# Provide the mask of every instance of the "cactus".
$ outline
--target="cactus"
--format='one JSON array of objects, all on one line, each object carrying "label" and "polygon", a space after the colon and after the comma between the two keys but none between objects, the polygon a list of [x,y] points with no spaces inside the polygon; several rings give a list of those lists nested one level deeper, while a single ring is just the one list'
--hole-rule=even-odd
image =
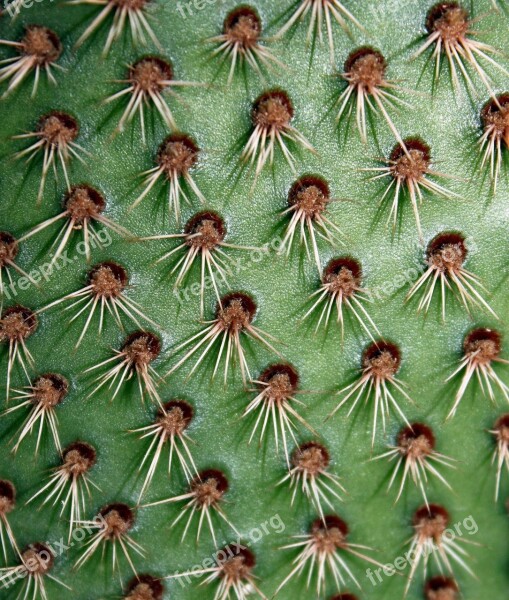
[{"label": "cactus", "polygon": [[0,424],[0,598],[104,600],[295,598],[436,600],[502,598],[508,587],[507,542],[509,419],[507,148],[509,141],[507,4],[501,0],[435,3],[431,0],[257,0],[241,5],[235,0],[72,0],[65,3],[10,1],[0,16],[0,136],[2,140],[0,254],[0,337],[2,394]]}]

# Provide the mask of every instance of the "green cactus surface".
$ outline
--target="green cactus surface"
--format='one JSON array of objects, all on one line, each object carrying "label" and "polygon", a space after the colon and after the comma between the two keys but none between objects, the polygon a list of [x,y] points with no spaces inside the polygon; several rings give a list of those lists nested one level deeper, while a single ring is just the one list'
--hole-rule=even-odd
[{"label": "green cactus surface", "polygon": [[[2,314],[0,321],[0,478],[16,486],[15,507],[0,484],[0,514],[5,552],[0,554],[0,599],[157,600],[273,598],[334,599],[482,600],[507,598],[509,586],[508,522],[509,472],[509,365],[509,187],[506,164],[509,142],[509,38],[506,0],[464,2],[472,20],[459,56],[465,66],[452,68],[443,49],[439,78],[434,78],[436,43],[415,57],[429,34],[431,0],[307,0],[310,11],[287,32],[276,35],[305,1],[251,0],[263,24],[261,75],[248,60],[229,75],[231,61],[214,54],[225,19],[239,4],[238,0],[56,2],[21,3],[14,18],[6,6],[0,17],[0,60],[30,59],[30,49],[3,43],[22,40],[28,25],[49,27],[61,40],[61,56],[41,58],[39,83],[34,93],[34,67],[13,90],[12,61],[0,64],[0,229],[21,241],[12,262],[1,244]],[[202,337],[178,348],[205,328],[254,316],[245,308],[218,321],[217,296],[207,271],[201,315],[199,256],[178,288],[174,284],[194,238],[145,239],[189,232],[185,224],[199,211],[221,216],[227,231],[217,261],[226,261],[226,283],[217,277],[220,296],[239,291],[256,301],[255,318],[242,323],[240,338],[249,372],[243,379],[233,334],[218,338],[194,371],[200,352],[178,364]],[[421,480],[437,527],[436,505],[446,509],[456,534],[448,553],[442,571],[432,555],[425,575],[421,559],[414,572],[408,563],[371,580],[368,574],[405,556],[414,537],[416,513],[426,502],[410,474],[396,503],[405,459],[401,453],[378,458],[400,444],[405,415],[408,423],[428,426],[420,441],[429,446],[432,431],[437,451],[449,465],[431,462],[445,482],[429,470]],[[284,90],[293,104],[290,165],[278,144],[259,175],[241,156],[256,123],[264,120],[252,103],[269,90]],[[363,141],[356,125],[355,95],[338,123],[339,98],[347,87],[344,64],[353,50],[367,47],[383,54],[387,96],[380,100],[393,126],[388,125],[374,95],[368,95],[367,140]],[[116,128],[133,94],[105,100],[128,87],[129,67],[143,57],[159,57],[172,64],[171,81],[190,83],[160,93],[172,116],[161,117],[151,100],[145,105],[143,133],[138,112],[119,132]],[[320,501],[325,515],[337,515],[343,521],[320,520],[319,511],[298,486],[293,504],[286,455],[295,458],[296,443],[318,442],[329,451],[331,480],[319,475],[339,497]],[[200,154],[188,171],[197,189],[185,181],[180,196],[180,223],[169,204],[165,172],[137,205],[164,139],[177,132],[192,138]],[[90,495],[80,475],[75,476],[86,501],[70,541],[70,506],[64,503],[71,482],[44,504],[55,484],[36,497],[63,461],[51,430],[52,417],[62,450],[81,440],[96,449],[96,462],[86,473]],[[318,297],[323,269],[337,257],[350,257],[362,264],[361,303],[343,303],[344,332],[336,318],[336,304],[318,325],[323,303],[304,319]],[[114,358],[128,336],[143,329],[162,342],[148,373],[156,389],[140,395],[141,374],[127,368],[124,385],[98,388],[98,378],[126,357]],[[150,484],[143,487],[153,454],[141,465],[153,437],[141,438],[160,413],[159,403],[182,400],[194,413],[184,427],[191,462],[178,431],[168,475],[170,441],[166,441]],[[248,443],[261,407],[243,418],[244,411],[262,389],[268,366],[289,363],[300,379],[290,403],[298,418],[276,404],[259,444],[264,415],[252,442]],[[37,130],[41,116],[59,113],[74,117],[67,130],[73,144],[66,179],[57,152],[41,192],[44,146],[30,160],[18,154],[43,138],[20,136]],[[297,227],[289,254],[284,239],[293,213],[286,212],[291,185],[305,175],[327,181],[332,201],[321,211],[329,239],[313,216]],[[215,472],[221,515],[211,507],[215,542],[205,515],[198,541],[199,515],[182,515],[189,500],[146,506],[186,494],[190,486],[178,456],[182,455],[191,476]],[[416,200],[422,239],[406,184],[402,185],[394,223],[390,213],[397,181],[390,170],[403,155],[396,134],[407,150],[429,148],[432,156],[416,179],[434,182]],[[417,311],[426,286],[407,296],[432,261],[429,243],[443,232],[455,234],[448,242],[458,271],[444,276],[445,320],[442,313],[439,278],[427,310]],[[70,224],[69,213],[36,233],[33,228],[67,210],[68,187],[96,188],[107,202],[100,221],[92,221],[90,258],[85,255],[83,221]],[[101,334],[99,305],[78,347],[94,298],[93,291],[55,303],[90,284],[89,270],[101,263],[120,265],[115,281],[128,303],[105,309]],[[80,563],[95,536],[106,532],[87,526],[104,506],[119,504],[131,508],[134,523],[117,511],[116,568],[112,562],[112,539],[103,541],[84,564]],[[310,560],[340,556],[338,582],[328,566],[321,580],[315,563],[308,586],[308,564],[280,587],[294,569],[301,548],[283,548],[305,540],[313,522],[320,538]],[[392,395],[382,397],[374,431],[374,399],[362,396],[350,414],[357,392],[330,417],[367,366],[378,368]],[[54,548],[54,556],[11,585],[5,578],[22,562],[10,541],[9,527],[25,560],[30,543]],[[230,587],[224,564],[212,561],[218,549],[240,542],[247,547],[229,567],[248,576]],[[481,142],[490,118],[500,134],[494,156],[495,185]],[[128,21],[134,11],[146,16],[154,38],[133,42]],[[65,391],[49,378],[43,402],[30,386],[47,373],[62,375],[69,387]],[[124,9],[127,19],[107,53],[104,48],[112,23]],[[197,567],[220,570],[214,582],[202,577],[173,578]],[[8,311],[20,305],[38,313],[22,317],[14,334]],[[322,10],[322,41],[308,29],[313,10]],[[442,574],[456,584],[434,590],[425,583]],[[491,331],[481,348],[466,335],[481,328]],[[109,6],[102,24],[81,43],[86,28]],[[350,531],[328,555],[331,530],[341,537],[344,522]],[[296,427],[281,438],[281,413],[289,415]],[[473,374],[456,409],[452,409],[468,368]],[[393,362],[375,365],[364,351],[370,349]],[[27,418],[44,413],[39,443],[39,420],[26,432]],[[233,348],[226,379],[223,370],[228,344]],[[398,458],[403,462],[390,491],[388,486]],[[333,50],[329,45],[326,15],[332,18]],[[335,21],[332,10],[347,20],[348,32]],[[474,56],[467,40],[485,43]],[[460,298],[463,292],[474,298],[467,311]],[[363,28],[357,26],[338,6],[345,7]],[[65,250],[50,264],[68,234]],[[273,415],[280,433],[276,450]],[[48,60],[56,86],[45,73]],[[384,401],[391,405],[383,426]],[[302,230],[310,247],[299,244]],[[162,583],[149,585],[145,574]]]}]

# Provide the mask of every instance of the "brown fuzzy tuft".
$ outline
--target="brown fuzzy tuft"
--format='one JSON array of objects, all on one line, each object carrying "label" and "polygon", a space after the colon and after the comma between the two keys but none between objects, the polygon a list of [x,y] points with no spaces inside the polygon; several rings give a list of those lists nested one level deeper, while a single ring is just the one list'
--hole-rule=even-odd
[{"label": "brown fuzzy tuft", "polygon": [[364,369],[369,369],[370,373],[375,377],[384,380],[392,378],[399,370],[401,363],[401,352],[398,346],[392,343],[383,341],[379,341],[369,345],[365,350],[363,354],[362,363]]},{"label": "brown fuzzy tuft", "polygon": [[34,404],[39,404],[43,407],[49,409],[59,405],[64,399],[68,393],[69,385],[68,381],[63,376],[53,373],[49,373],[40,376],[32,383],[32,397]]},{"label": "brown fuzzy tuft", "polygon": [[82,226],[85,220],[96,219],[104,210],[106,206],[106,201],[103,195],[97,190],[87,185],[79,185],[72,188],[65,196],[63,204],[65,209],[68,213],[70,219],[74,221],[77,226]]},{"label": "brown fuzzy tuft", "polygon": [[315,477],[325,470],[330,465],[330,456],[328,450],[321,444],[314,442],[308,442],[295,449],[295,450],[292,456],[292,463],[293,467],[298,469],[304,473],[309,477]]},{"label": "brown fuzzy tuft", "polygon": [[164,172],[168,179],[178,176],[185,175],[198,162],[199,149],[196,143],[191,137],[184,134],[172,134],[166,138],[159,148],[157,159],[157,163]]},{"label": "brown fuzzy tuft", "polygon": [[301,177],[293,184],[288,194],[288,206],[294,206],[308,218],[314,219],[323,213],[331,199],[330,196],[330,189],[327,181],[320,177],[312,175]]},{"label": "brown fuzzy tuft", "polygon": [[498,442],[502,443],[509,448],[509,414],[505,414],[496,421],[494,430],[495,434],[494,434]]},{"label": "brown fuzzy tuft", "polygon": [[334,515],[330,515],[322,519],[316,519],[312,524],[310,533],[313,538],[316,547],[319,552],[327,554],[331,554],[335,553],[337,549],[345,547],[349,529],[345,521]]},{"label": "brown fuzzy tuft", "polygon": [[164,586],[162,581],[150,575],[142,574],[133,579],[129,584],[127,588],[124,600],[162,600],[164,593]]},{"label": "brown fuzzy tuft", "polygon": [[74,442],[64,450],[62,459],[63,465],[63,469],[70,475],[74,477],[78,477],[83,475],[93,468],[96,463],[97,455],[95,448],[89,444],[84,442]]},{"label": "brown fuzzy tuft", "polygon": [[418,459],[428,456],[433,452],[436,443],[435,436],[431,428],[421,423],[414,423],[409,427],[407,426],[400,431],[397,438],[397,445],[401,454],[409,458]]},{"label": "brown fuzzy tuft", "polygon": [[496,99],[490,99],[481,111],[481,120],[482,124],[485,129],[490,129],[495,136],[503,141],[506,147],[509,147],[509,93],[500,94]]},{"label": "brown fuzzy tuft", "polygon": [[14,486],[11,481],[5,480],[0,480],[0,516],[4,516],[9,513],[15,508],[16,502],[16,490]]},{"label": "brown fuzzy tuft", "polygon": [[235,550],[235,556],[229,557],[231,553],[230,546],[221,551],[223,555],[228,556],[227,560],[221,563],[221,569],[220,576],[225,579],[232,582],[239,582],[248,579],[251,575],[252,571],[256,565],[256,556],[249,550],[247,548],[241,547]]},{"label": "brown fuzzy tuft", "polygon": [[464,341],[464,352],[465,356],[470,358],[477,364],[482,365],[486,365],[499,358],[502,350],[502,335],[497,331],[484,328],[478,328],[470,332],[466,337]]},{"label": "brown fuzzy tuft", "polygon": [[462,7],[456,2],[442,2],[435,5],[429,10],[426,21],[426,29],[430,34],[437,32],[440,34],[440,38],[445,42],[456,43],[465,37],[470,27],[469,16],[468,11]]},{"label": "brown fuzzy tuft", "polygon": [[426,600],[458,600],[459,596],[459,588],[457,584],[453,579],[443,576],[436,576],[426,582],[424,590],[424,595]]},{"label": "brown fuzzy tuft", "polygon": [[299,386],[300,377],[296,369],[290,364],[285,363],[281,364],[275,364],[270,366],[263,371],[259,377],[259,381],[263,384],[262,388],[265,392],[269,400],[278,403],[284,402],[290,398],[296,393]]},{"label": "brown fuzzy tuft", "polygon": [[172,400],[164,404],[164,411],[159,411],[157,421],[164,430],[166,437],[179,436],[188,428],[194,416],[194,411],[192,406],[188,403],[182,400]]},{"label": "brown fuzzy tuft", "polygon": [[121,503],[113,503],[101,509],[100,514],[103,520],[103,535],[106,539],[113,540],[120,538],[130,530],[134,526],[135,520],[135,516],[133,510],[125,504]]},{"label": "brown fuzzy tuft", "polygon": [[138,89],[148,94],[153,93],[158,93],[164,90],[166,86],[165,82],[169,81],[173,79],[173,67],[170,62],[159,57],[152,56],[148,56],[137,61],[129,67],[128,81]]},{"label": "brown fuzzy tuft", "polygon": [[199,506],[208,507],[217,503],[222,500],[229,488],[229,483],[226,477],[221,471],[211,469],[202,472],[191,482],[191,489],[195,495],[196,502]]},{"label": "brown fuzzy tuft", "polygon": [[424,177],[429,170],[431,161],[431,149],[426,143],[419,138],[406,138],[404,142],[407,152],[403,148],[400,144],[396,145],[391,154],[390,159],[391,171],[394,177],[403,181],[419,183]]},{"label": "brown fuzzy tuft", "polygon": [[29,309],[20,305],[16,305],[8,308],[4,311],[0,318],[0,342],[20,342],[30,337],[36,330],[38,326],[38,320],[36,314]]},{"label": "brown fuzzy tuft", "polygon": [[350,257],[342,257],[330,261],[324,270],[322,280],[323,284],[327,284],[330,294],[340,294],[347,299],[352,296],[360,289],[362,282],[362,268],[360,263],[356,260]]},{"label": "brown fuzzy tuft", "polygon": [[379,87],[385,83],[385,79],[387,63],[384,57],[379,51],[367,46],[354,50],[348,57],[345,63],[344,68],[345,76],[350,85],[364,88],[367,92],[371,89]]},{"label": "brown fuzzy tuft", "polygon": [[223,30],[227,40],[231,43],[238,44],[244,49],[249,49],[255,47],[260,39],[262,28],[262,22],[256,10],[249,6],[241,6],[236,8],[228,14],[225,20]]},{"label": "brown fuzzy tuft", "polygon": [[259,127],[267,131],[274,129],[280,131],[288,127],[294,115],[294,110],[292,102],[287,93],[282,90],[276,89],[264,93],[254,102],[251,115],[252,120],[254,127]]},{"label": "brown fuzzy tuft", "polygon": [[0,231],[0,268],[4,266],[10,262],[14,261],[18,254],[19,248],[17,240],[9,232]]},{"label": "brown fuzzy tuft", "polygon": [[161,341],[156,335],[149,332],[137,331],[128,336],[122,347],[122,352],[126,354],[127,358],[135,365],[142,366],[147,365],[155,360],[161,354]]},{"label": "brown fuzzy tuft", "polygon": [[59,36],[53,31],[46,27],[38,25],[28,25],[25,29],[25,34],[21,41],[21,50],[23,54],[32,58],[36,61],[38,65],[43,66],[53,63],[61,56],[63,48]]},{"label": "brown fuzzy tuft", "polygon": [[216,314],[216,318],[223,328],[233,334],[235,334],[250,326],[256,314],[257,308],[256,304],[250,295],[240,292],[235,292],[226,295],[221,299],[221,303],[217,305]]},{"label": "brown fuzzy tuft", "polygon": [[446,530],[450,521],[449,512],[441,506],[434,504],[428,506],[424,506],[418,509],[415,514],[413,520],[413,525],[416,532],[420,537],[432,539],[438,544],[441,540],[442,536]]},{"label": "brown fuzzy tuft", "polygon": [[67,113],[59,111],[54,111],[41,117],[38,122],[37,131],[40,136],[49,144],[56,146],[65,146],[74,141],[78,136],[80,129],[78,121],[72,116]]},{"label": "brown fuzzy tuft", "polygon": [[438,235],[429,243],[427,250],[427,258],[428,264],[447,274],[447,272],[456,272],[460,270],[467,257],[468,253],[464,236],[458,233],[450,233],[446,232]]},{"label": "brown fuzzy tuft", "polygon": [[93,295],[97,298],[105,298],[106,299],[119,297],[129,283],[129,277],[126,269],[117,263],[109,261],[97,265],[92,268],[88,275],[88,285],[91,286]]},{"label": "brown fuzzy tuft", "polygon": [[42,543],[32,543],[22,552],[21,557],[22,561],[26,568],[29,575],[32,576],[44,576],[54,567],[54,557],[52,552],[49,547]]},{"label": "brown fuzzy tuft", "polygon": [[185,234],[189,236],[196,236],[188,239],[186,243],[191,247],[198,248],[202,250],[212,250],[222,243],[226,235],[226,227],[223,219],[217,213],[210,211],[203,211],[193,216],[187,223],[185,229]]}]

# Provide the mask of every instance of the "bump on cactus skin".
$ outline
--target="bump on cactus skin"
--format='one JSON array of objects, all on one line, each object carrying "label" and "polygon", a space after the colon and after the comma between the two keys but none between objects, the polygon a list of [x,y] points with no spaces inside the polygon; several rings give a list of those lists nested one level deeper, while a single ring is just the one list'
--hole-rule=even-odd
[{"label": "bump on cactus skin", "polygon": [[[426,423],[436,435],[436,451],[455,460],[455,469],[440,469],[455,493],[431,476],[425,490],[429,503],[446,507],[453,525],[472,514],[480,532],[464,539],[482,544],[466,547],[478,581],[460,568],[440,582],[436,569],[424,576],[420,566],[408,591],[407,600],[438,599],[445,580],[451,598],[501,598],[508,588],[507,551],[509,476],[503,465],[496,503],[497,474],[495,425],[509,410],[502,391],[494,387],[495,403],[472,377],[453,418],[446,420],[462,381],[462,372],[446,382],[464,358],[464,341],[471,331],[485,329],[501,333],[501,360],[509,359],[508,299],[509,276],[507,147],[501,142],[502,160],[495,191],[482,141],[493,100],[484,82],[470,70],[478,97],[467,98],[463,79],[455,91],[445,60],[437,85],[425,56],[410,60],[427,34],[426,17],[434,1],[341,0],[366,31],[348,19],[350,35],[333,23],[334,61],[331,66],[329,39],[306,46],[309,16],[279,40],[271,39],[302,2],[252,0],[263,26],[263,47],[289,69],[266,70],[264,83],[254,69],[237,67],[230,83],[228,69],[217,78],[218,60],[210,60],[215,45],[202,43],[222,33],[225,17],[242,2],[226,0],[198,9],[188,0],[170,3],[152,0],[145,11],[161,49],[147,36],[147,45],[133,46],[129,26],[102,58],[112,18],[77,49],[75,43],[103,7],[42,2],[22,10],[14,21],[5,11],[0,18],[0,40],[20,40],[27,25],[40,24],[57,33],[63,48],[52,68],[58,86],[49,83],[43,70],[33,99],[34,72],[1,101],[0,229],[19,241],[37,225],[60,214],[69,187],[60,168],[57,179],[49,170],[39,207],[42,160],[35,156],[31,165],[9,159],[36,140],[10,140],[35,130],[40,117],[56,111],[74,116],[80,127],[76,141],[87,153],[68,163],[69,183],[99,190],[107,202],[103,215],[126,231],[92,247],[90,264],[79,246],[84,230],[74,230],[55,273],[46,280],[38,266],[50,262],[48,241],[65,222],[20,242],[12,261],[39,283],[15,286],[16,294],[3,298],[3,312],[16,304],[36,311],[84,286],[86,273],[96,264],[118,262],[130,275],[126,293],[157,324],[162,350],[153,367],[161,377],[179,360],[171,350],[200,330],[200,269],[195,264],[188,282],[174,292],[175,276],[151,267],[167,249],[165,243],[133,239],[184,233],[184,224],[201,210],[221,215],[231,244],[255,249],[282,237],[288,222],[282,216],[292,184],[307,173],[319,174],[330,186],[332,199],[324,214],[341,230],[346,247],[317,240],[321,268],[295,243],[289,260],[275,252],[232,251],[231,290],[246,290],[257,302],[255,325],[276,338],[280,359],[260,344],[246,344],[246,356],[252,380],[277,361],[292,364],[299,374],[299,413],[320,437],[302,428],[297,435],[299,444],[317,441],[330,453],[329,473],[338,476],[346,491],[326,514],[339,514],[350,528],[349,541],[376,549],[365,553],[381,563],[395,562],[413,533],[412,517],[424,502],[420,489],[409,482],[396,505],[397,487],[386,493],[392,464],[370,459],[386,452],[405,425],[398,417],[378,426],[371,453],[372,413],[362,406],[355,417],[347,418],[348,406],[324,422],[340,400],[334,393],[355,380],[364,350],[374,339],[396,340],[403,358],[397,375],[415,404],[399,397],[408,423]],[[111,356],[138,327],[125,320],[122,332],[113,318],[105,321],[101,338],[95,318],[77,352],[75,346],[86,317],[69,330],[67,316],[57,309],[38,313],[38,328],[25,342],[35,361],[27,376],[15,366],[11,388],[21,389],[42,374],[59,373],[68,383],[68,394],[55,410],[62,449],[82,439],[95,448],[98,460],[89,474],[94,486],[81,519],[90,519],[105,506],[117,503],[132,507],[183,494],[190,485],[176,455],[168,477],[168,448],[164,448],[150,484],[139,499],[149,465],[137,472],[147,448],[133,432],[154,423],[162,406],[176,398],[194,407],[188,442],[195,466],[187,478],[210,468],[224,474],[230,486],[222,507],[257,559],[252,572],[256,586],[269,598],[292,569],[296,552],[278,550],[296,535],[305,535],[319,514],[300,491],[292,507],[290,485],[277,486],[288,471],[282,446],[276,455],[272,436],[263,447],[249,446],[250,423],[240,418],[254,395],[245,391],[239,371],[224,386],[222,372],[211,382],[217,352],[189,379],[191,363],[168,377],[157,389],[158,398],[141,400],[135,377],[124,385],[114,401],[106,386],[87,399],[94,386],[84,371]],[[390,179],[375,183],[366,169],[383,166],[398,142],[381,113],[368,120],[365,145],[355,129],[355,113],[337,125],[335,103],[347,84],[339,77],[352,50],[367,46],[377,48],[387,60],[387,77],[396,82],[403,105],[388,112],[402,140],[420,138],[432,149],[432,169],[448,177],[431,179],[452,193],[447,199],[424,189],[418,215],[425,245],[420,242],[410,200],[403,194],[395,228],[377,202]],[[164,176],[133,210],[128,209],[144,190],[140,174],[156,166],[159,147],[172,133],[153,107],[145,110],[145,143],[138,117],[126,124],[123,135],[114,135],[126,104],[103,101],[124,87],[128,66],[149,55],[170,60],[176,80],[206,84],[178,91],[185,103],[166,97],[179,132],[191,138],[201,153],[189,172],[198,189],[185,189],[190,203],[180,196],[180,225],[168,200],[168,185]],[[0,415],[0,479],[14,483],[17,503],[6,515],[20,553],[32,543],[68,540],[69,522],[55,505],[24,504],[47,483],[52,468],[62,463],[49,430],[43,434],[36,459],[37,430],[11,454],[25,414]],[[137,510],[131,538],[145,550],[145,557],[130,552],[140,580],[157,600],[213,599],[220,580],[206,586],[162,577],[184,572],[216,551],[206,528],[197,548],[195,521],[182,544],[182,528],[170,528],[184,506],[179,502]],[[437,293],[426,316],[417,314],[418,299],[405,304],[406,295],[425,268],[426,244],[443,232],[461,232],[469,250],[465,267],[482,280],[482,296],[497,316],[473,308],[471,318],[458,300],[448,293],[444,322]],[[317,153],[296,149],[293,173],[280,149],[257,177],[247,169],[233,184],[230,177],[252,129],[251,109],[258,96],[274,88],[286,90],[295,110],[292,125]],[[72,569],[84,549],[82,541],[56,559],[44,580],[49,599],[102,600],[117,597],[139,600],[129,563],[119,554],[120,577],[111,575],[111,556],[101,562],[100,551],[77,572]],[[301,320],[329,262],[349,255],[361,265],[366,309],[376,328],[361,329],[345,308],[344,338],[332,312],[327,332]],[[483,15],[476,38],[504,53],[493,57],[505,68],[509,68],[506,1],[474,0],[466,3],[474,18]],[[406,577],[387,577],[374,587],[364,573],[367,565],[349,557],[349,564],[364,589],[358,590],[352,580],[340,588],[328,577],[323,599],[403,598]],[[277,599],[315,598],[314,586],[307,593],[304,580],[287,582]],[[500,70],[483,60],[493,94],[503,98],[509,84]],[[232,528],[214,524],[219,548],[238,539]],[[214,318],[217,296],[211,286],[204,293],[204,318]],[[0,567],[20,564],[7,538],[7,560],[0,552]],[[8,264],[2,270],[4,289],[10,291],[7,269],[16,283],[22,275]],[[5,387],[8,349],[1,343],[0,382]],[[501,362],[494,365],[498,377],[509,385],[509,368]],[[15,48],[1,45],[0,60],[20,56]],[[7,405],[3,389],[0,411],[16,406],[13,398]],[[71,593],[48,578],[50,574],[74,589]],[[269,524],[277,514],[284,523],[284,531]],[[6,600],[15,599],[21,587],[6,591]],[[9,88],[0,81],[0,96]]]}]

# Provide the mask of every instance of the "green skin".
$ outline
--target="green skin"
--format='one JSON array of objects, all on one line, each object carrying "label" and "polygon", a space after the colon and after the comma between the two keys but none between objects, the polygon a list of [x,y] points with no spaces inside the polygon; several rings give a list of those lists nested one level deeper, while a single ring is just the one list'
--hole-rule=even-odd
[{"label": "green skin", "polygon": [[[462,200],[427,197],[420,210],[425,239],[454,228],[473,239],[478,249],[466,265],[487,285],[491,305],[502,318],[500,323],[476,310],[473,319],[450,297],[444,324],[435,300],[427,319],[415,313],[416,304],[403,305],[408,285],[369,306],[370,314],[384,335],[400,344],[404,356],[399,378],[407,384],[416,405],[401,404],[410,421],[426,421],[437,433],[438,451],[459,460],[457,470],[442,469],[455,493],[432,479],[428,489],[430,501],[446,506],[454,524],[472,515],[479,528],[468,549],[478,581],[458,568],[455,572],[465,599],[501,598],[508,586],[507,515],[504,506],[509,490],[505,472],[498,504],[494,502],[495,472],[489,461],[495,445],[487,431],[504,410],[502,397],[495,408],[475,385],[469,388],[453,420],[444,424],[458,382],[444,384],[460,358],[463,336],[474,326],[495,327],[509,337],[507,322],[507,183],[503,177],[495,198],[475,169],[479,109],[488,97],[477,80],[480,97],[472,103],[462,91],[454,100],[447,71],[432,99],[430,71],[426,71],[417,93],[401,94],[415,107],[394,116],[402,135],[420,135],[431,145],[437,170],[458,178],[445,182]],[[0,39],[17,39],[25,23],[45,24],[61,34],[65,48],[56,89],[43,79],[35,99],[30,100],[31,80],[1,104],[0,137],[2,141],[1,228],[19,236],[59,211],[65,182],[49,179],[42,206],[36,207],[39,170],[9,160],[15,150],[26,146],[9,138],[32,128],[40,115],[57,108],[78,116],[83,130],[78,142],[94,155],[86,167],[72,163],[71,182],[87,182],[103,190],[111,204],[107,215],[140,236],[178,232],[175,221],[156,209],[157,194],[151,193],[135,211],[126,210],[136,197],[136,175],[152,167],[155,150],[167,131],[157,119],[144,147],[137,122],[112,140],[116,117],[100,101],[120,88],[112,80],[124,78],[124,65],[153,50],[134,49],[129,37],[115,44],[107,59],[100,56],[106,29],[77,51],[70,50],[95,8],[44,3],[25,10],[13,24],[5,16],[0,23]],[[414,511],[423,503],[419,493],[410,483],[399,504],[386,489],[390,467],[385,461],[367,462],[393,442],[401,424],[393,415],[384,434],[380,425],[371,453],[371,412],[362,407],[355,420],[341,410],[333,420],[323,421],[338,401],[332,394],[352,381],[368,338],[347,320],[343,345],[334,322],[327,336],[297,325],[304,303],[319,283],[315,265],[296,250],[289,260],[274,254],[231,276],[231,287],[252,292],[260,308],[255,324],[278,339],[280,352],[299,369],[303,389],[321,392],[304,396],[303,416],[318,429],[333,458],[333,469],[349,493],[336,510],[350,524],[352,542],[372,546],[376,560],[392,562],[405,551]],[[316,156],[303,152],[298,162],[298,172],[317,172],[329,180],[333,196],[345,200],[330,207],[331,219],[347,233],[347,251],[364,264],[365,287],[379,289],[423,258],[411,209],[405,201],[400,231],[393,240],[383,221],[375,225],[376,197],[384,184],[369,182],[362,168],[377,166],[376,157],[389,154],[395,140],[381,118],[375,120],[379,147],[371,140],[364,146],[355,131],[341,147],[328,106],[337,93],[338,80],[331,76],[327,47],[317,47],[311,70],[303,25],[291,40],[270,45],[274,52],[290,69],[271,79],[295,100],[295,125],[319,150]],[[183,396],[194,404],[197,415],[188,433],[198,443],[191,449],[199,469],[218,468],[227,473],[231,486],[225,510],[243,536],[276,514],[285,522],[285,533],[272,533],[253,545],[261,587],[269,598],[289,571],[294,552],[278,549],[306,530],[315,515],[304,500],[291,509],[289,489],[274,486],[286,474],[283,453],[276,454],[270,433],[266,453],[247,443],[250,429],[238,419],[252,394],[244,392],[239,374],[225,388],[220,377],[211,386],[209,366],[187,381],[188,365],[167,380],[160,390],[164,400]],[[91,379],[80,375],[85,369],[107,358],[125,337],[109,319],[101,339],[96,336],[96,322],[77,353],[72,350],[83,322],[68,329],[64,313],[55,309],[42,315],[38,331],[28,342],[39,372],[61,372],[73,383],[67,400],[57,409],[62,445],[81,438],[98,448],[98,463],[90,475],[102,491],[92,490],[87,517],[111,501],[136,505],[141,482],[136,469],[147,446],[126,432],[150,423],[155,409],[150,403],[142,404],[136,392],[122,392],[112,404],[105,390],[86,400]],[[265,171],[251,194],[251,178],[244,178],[230,194],[226,182],[234,163],[229,157],[238,139],[249,130],[249,105],[265,86],[250,73],[248,93],[240,76],[226,89],[224,73],[213,86],[184,89],[185,107],[170,99],[176,122],[207,150],[196,179],[210,206],[226,217],[232,243],[259,247],[273,238],[293,175],[278,153],[274,172]],[[150,266],[170,245],[164,242],[132,243],[115,237],[113,245],[93,253],[93,263],[109,259],[123,263],[134,277],[131,297],[141,304],[151,318],[165,326],[163,357],[156,367],[161,374],[167,370],[169,350],[199,329],[199,299],[196,295],[179,307],[163,268]],[[24,442],[14,459],[10,452],[18,420],[7,417],[0,419],[0,477],[14,481],[19,493],[18,506],[9,519],[21,547],[33,541],[58,540],[67,533],[67,523],[59,517],[57,508],[23,505],[42,485],[59,458],[48,435],[36,460],[34,435]],[[430,1],[420,0],[404,3],[351,0],[347,4],[372,36],[353,31],[355,43],[337,28],[335,38],[338,69],[354,45],[375,44],[390,58],[390,76],[415,89],[424,61],[409,62],[408,46],[420,32]],[[220,32],[224,15],[238,3],[225,0],[183,19],[171,2],[157,9],[154,30],[174,65],[177,79],[211,83],[217,68],[201,41]],[[181,544],[182,527],[170,528],[182,505],[140,509],[133,538],[147,550],[144,560],[133,554],[138,571],[163,576],[188,569],[211,555],[215,548],[205,528],[199,547],[194,542],[195,525]],[[123,590],[109,560],[101,561],[100,552],[78,573],[71,568],[81,550],[75,547],[57,559],[54,574],[72,587],[74,600],[118,597]],[[87,267],[82,256],[41,286],[19,292],[18,301],[36,309],[82,286]],[[379,600],[402,597],[406,577],[388,577],[374,589],[365,575],[367,565],[353,558],[349,563],[364,588],[359,597]],[[145,502],[184,493],[186,482],[177,468],[169,481],[166,471],[167,455],[163,455]],[[45,261],[49,229],[24,243],[17,262],[27,270]],[[508,53],[507,19],[491,12],[481,25],[486,41]],[[165,599],[214,598],[215,586],[197,588],[198,580],[190,586],[168,583]],[[248,360],[254,376],[275,358],[256,344]],[[265,23],[271,23],[288,2],[255,1]],[[281,600],[316,597],[295,579],[278,596]],[[423,574],[419,569],[407,598],[422,599]],[[346,250],[320,243],[322,263]],[[68,598],[68,592],[48,580],[49,599]],[[489,12],[490,0],[475,0],[475,15]],[[204,317],[212,316],[216,300],[208,290]],[[122,584],[131,578],[128,566],[121,557]],[[218,542],[236,536],[218,526]],[[201,207],[183,205],[184,221]],[[26,384],[20,372],[15,371],[15,388]],[[1,598],[16,598],[16,591],[0,591]],[[338,592],[328,578],[327,597]],[[11,50],[2,48],[0,59],[12,55]],[[5,382],[5,353],[0,370]]]}]

